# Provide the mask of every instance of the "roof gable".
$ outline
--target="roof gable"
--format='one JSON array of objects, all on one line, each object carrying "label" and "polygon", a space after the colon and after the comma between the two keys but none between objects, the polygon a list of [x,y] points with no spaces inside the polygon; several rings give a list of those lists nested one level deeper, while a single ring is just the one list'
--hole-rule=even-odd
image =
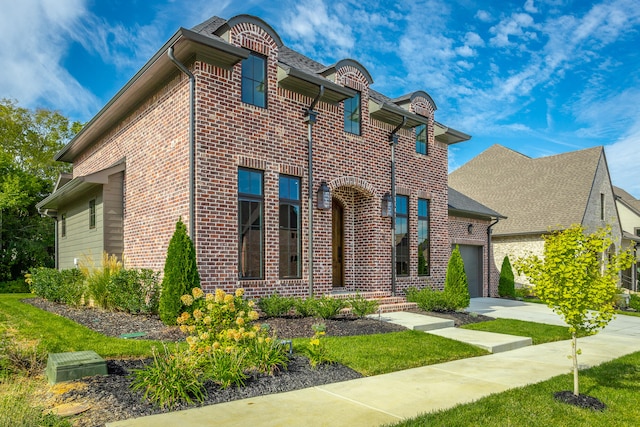
[{"label": "roof gable", "polygon": [[499,223],[494,230],[496,235],[534,233],[544,233],[551,227],[567,227],[575,223],[582,223],[599,165],[606,167],[602,147],[598,147],[551,156],[533,159],[499,145],[494,145],[449,175],[450,186],[508,217],[508,219]]}]

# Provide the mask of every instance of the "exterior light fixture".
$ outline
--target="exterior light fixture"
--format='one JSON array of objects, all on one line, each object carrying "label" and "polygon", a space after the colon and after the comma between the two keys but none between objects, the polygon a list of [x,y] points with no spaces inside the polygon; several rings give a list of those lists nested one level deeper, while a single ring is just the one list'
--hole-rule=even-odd
[{"label": "exterior light fixture", "polygon": [[468,233],[471,234],[473,233],[473,224],[471,223],[469,224],[468,225]]},{"label": "exterior light fixture", "polygon": [[383,195],[381,203],[381,216],[387,218],[391,218],[393,215],[393,205],[391,196],[389,192],[387,192]]},{"label": "exterior light fixture", "polygon": [[317,192],[317,208],[321,210],[331,210],[331,193],[326,181],[322,181],[319,188]]}]

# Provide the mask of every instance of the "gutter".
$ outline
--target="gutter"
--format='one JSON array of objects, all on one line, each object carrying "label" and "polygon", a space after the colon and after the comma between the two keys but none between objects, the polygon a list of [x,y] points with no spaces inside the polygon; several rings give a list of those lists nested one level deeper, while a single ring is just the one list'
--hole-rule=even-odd
[{"label": "gutter", "polygon": [[487,227],[487,297],[490,297],[491,270],[490,268],[492,255],[491,250],[491,245],[492,227],[496,225],[499,221],[501,217],[496,217],[495,221]]},{"label": "gutter", "polygon": [[184,73],[188,76],[190,82],[189,105],[189,235],[195,246],[195,195],[195,77],[185,65],[177,60],[174,54],[174,47],[172,44],[167,51],[168,58]]}]

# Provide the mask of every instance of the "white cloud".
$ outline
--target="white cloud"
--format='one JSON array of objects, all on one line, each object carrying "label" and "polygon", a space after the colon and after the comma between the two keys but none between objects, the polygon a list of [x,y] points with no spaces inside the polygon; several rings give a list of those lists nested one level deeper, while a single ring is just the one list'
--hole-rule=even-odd
[{"label": "white cloud", "polygon": [[525,29],[535,29],[534,21],[531,15],[523,13],[513,13],[511,16],[501,21],[495,26],[490,29],[490,32],[496,36],[490,39],[490,45],[498,47],[505,47],[517,45],[513,40],[515,38],[523,39],[525,42],[529,40],[537,38],[537,34],[532,31],[525,31]]},{"label": "white cloud", "polygon": [[478,10],[475,15],[476,18],[482,22],[488,23],[489,22],[493,21],[493,18],[490,13],[484,10]]},{"label": "white cloud", "polygon": [[637,149],[640,145],[640,119],[638,119],[625,135],[612,144],[605,146],[605,152],[613,184],[622,188],[640,200],[640,169],[638,166],[640,163],[640,150]]},{"label": "white cloud", "polygon": [[59,109],[72,112],[78,118],[85,118],[97,108],[98,104],[96,97],[85,88],[61,65],[69,45],[69,29],[74,27],[87,13],[84,0],[71,0],[64,2],[53,0],[23,0],[15,2],[6,2],[0,15],[0,49],[3,53],[3,65],[0,69],[0,96],[16,99],[20,105],[31,108],[41,107]]},{"label": "white cloud", "polygon": [[526,0],[524,7],[524,10],[529,13],[536,13],[539,11],[538,10],[534,4],[534,0]]}]

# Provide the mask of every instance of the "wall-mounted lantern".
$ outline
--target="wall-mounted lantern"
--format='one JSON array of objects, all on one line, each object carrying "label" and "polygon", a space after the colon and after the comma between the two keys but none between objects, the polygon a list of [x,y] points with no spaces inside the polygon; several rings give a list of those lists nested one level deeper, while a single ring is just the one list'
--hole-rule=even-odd
[{"label": "wall-mounted lantern", "polygon": [[471,234],[473,233],[473,224],[471,223],[469,224],[468,225],[468,233]]},{"label": "wall-mounted lantern", "polygon": [[387,218],[391,218],[393,215],[393,205],[391,196],[389,192],[386,192],[383,196],[381,202],[381,216]]},{"label": "wall-mounted lantern", "polygon": [[331,193],[326,181],[322,181],[319,188],[317,192],[317,208],[321,210],[331,210]]}]

